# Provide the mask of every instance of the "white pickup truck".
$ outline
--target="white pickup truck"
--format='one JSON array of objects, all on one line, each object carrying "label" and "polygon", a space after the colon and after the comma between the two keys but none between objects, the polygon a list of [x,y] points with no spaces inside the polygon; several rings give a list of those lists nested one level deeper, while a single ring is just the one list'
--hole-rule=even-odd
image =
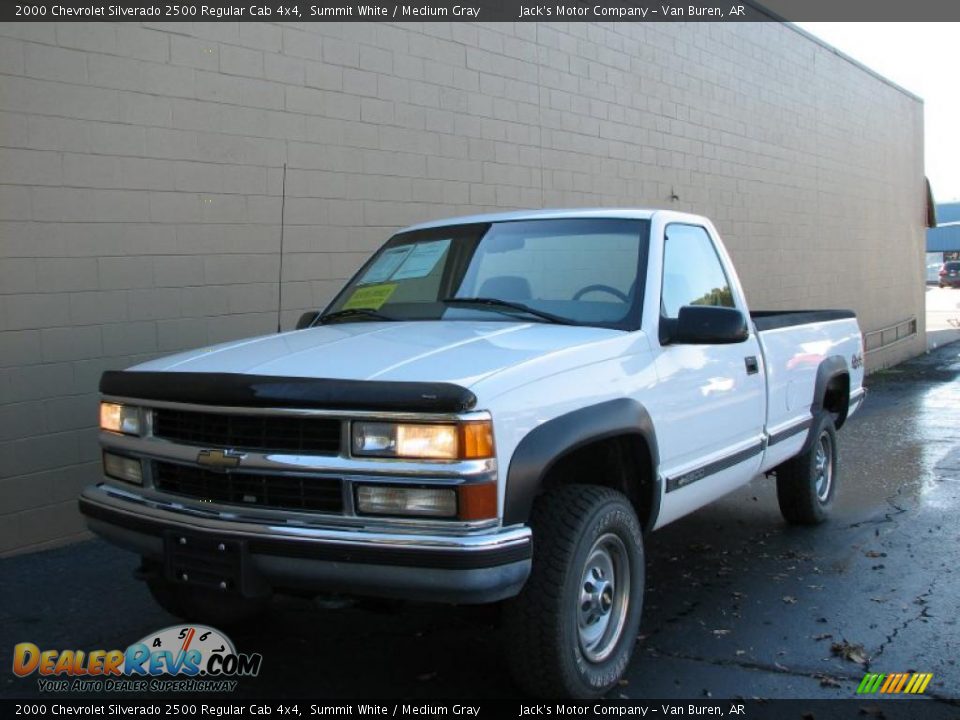
[{"label": "white pickup truck", "polygon": [[846,310],[749,312],[738,277],[713,225],[703,217],[667,211],[597,209],[524,212],[468,217],[416,225],[393,236],[357,273],[324,311],[306,314],[295,331],[223,344],[103,374],[100,390],[104,479],[83,491],[79,504],[93,532],[143,557],[140,573],[161,605],[177,616],[220,624],[240,621],[264,610],[271,593],[340,594],[445,603],[501,603],[509,662],[521,687],[536,695],[594,697],[612,688],[627,667],[640,621],[644,586],[643,536],[768,473],[775,473],[780,507],[788,522],[814,525],[824,519],[837,490],[837,431],[863,400],[863,345],[854,313]]}]

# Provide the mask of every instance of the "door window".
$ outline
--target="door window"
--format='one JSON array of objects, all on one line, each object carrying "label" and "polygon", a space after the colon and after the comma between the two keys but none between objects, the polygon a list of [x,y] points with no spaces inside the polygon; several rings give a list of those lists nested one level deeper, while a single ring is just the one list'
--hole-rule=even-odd
[{"label": "door window", "polygon": [[674,319],[678,317],[680,308],[686,305],[709,305],[735,308],[732,290],[712,241],[704,228],[685,224],[671,224],[666,227],[664,246],[663,275],[661,299],[661,315],[665,318]]}]

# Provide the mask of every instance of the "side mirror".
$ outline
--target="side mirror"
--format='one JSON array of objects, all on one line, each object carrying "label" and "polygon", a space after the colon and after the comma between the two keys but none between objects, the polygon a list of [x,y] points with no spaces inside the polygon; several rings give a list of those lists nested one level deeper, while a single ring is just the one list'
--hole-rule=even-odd
[{"label": "side mirror", "polygon": [[296,329],[299,330],[307,328],[313,325],[320,313],[316,311],[310,311],[301,315],[296,324]]},{"label": "side mirror", "polygon": [[749,329],[744,314],[735,308],[703,305],[689,305],[680,308],[678,316],[667,339],[669,344],[731,344],[743,342],[749,338]]}]

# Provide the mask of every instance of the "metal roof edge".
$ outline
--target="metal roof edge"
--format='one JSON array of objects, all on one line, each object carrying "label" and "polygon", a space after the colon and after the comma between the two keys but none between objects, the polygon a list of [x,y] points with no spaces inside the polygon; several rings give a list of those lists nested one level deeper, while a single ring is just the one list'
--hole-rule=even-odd
[{"label": "metal roof edge", "polygon": [[756,5],[766,14],[780,21],[788,28],[817,44],[823,48],[906,96],[922,104],[924,103],[923,98],[915,94],[859,61],[848,55],[834,46],[800,27],[793,22],[784,19],[760,4]]}]

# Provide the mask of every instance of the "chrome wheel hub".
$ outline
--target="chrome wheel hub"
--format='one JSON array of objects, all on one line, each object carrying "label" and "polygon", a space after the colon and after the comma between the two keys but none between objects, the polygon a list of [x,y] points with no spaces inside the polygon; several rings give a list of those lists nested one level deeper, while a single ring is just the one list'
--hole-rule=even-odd
[{"label": "chrome wheel hub", "polygon": [[586,625],[594,625],[610,613],[613,603],[613,584],[603,577],[603,570],[599,567],[593,567],[590,572],[590,576],[585,580],[581,596],[581,611],[585,616]]},{"label": "chrome wheel hub", "polygon": [[828,499],[832,485],[833,465],[833,456],[832,439],[828,432],[823,432],[818,440],[814,459],[815,483],[815,490],[819,501],[824,502]]},{"label": "chrome wheel hub", "polygon": [[622,540],[614,534],[605,534],[596,540],[588,553],[579,588],[577,627],[580,648],[585,657],[592,662],[601,662],[611,654],[621,636],[626,619],[630,592],[630,569],[626,548]]}]

